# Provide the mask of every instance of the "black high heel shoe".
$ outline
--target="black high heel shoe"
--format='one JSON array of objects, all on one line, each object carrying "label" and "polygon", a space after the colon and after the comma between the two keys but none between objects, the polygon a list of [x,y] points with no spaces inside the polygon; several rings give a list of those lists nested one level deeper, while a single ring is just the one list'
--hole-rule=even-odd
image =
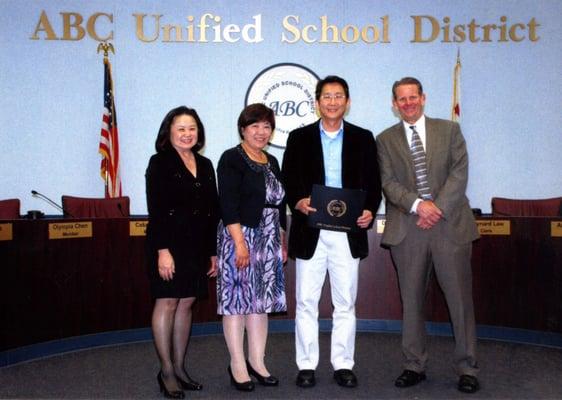
[{"label": "black high heel shoe", "polygon": [[230,379],[232,384],[236,389],[240,391],[244,391],[248,392],[253,391],[255,387],[254,383],[250,380],[251,381],[242,382],[238,382],[235,380],[230,366],[228,368],[228,372],[230,376]]},{"label": "black high heel shoe", "polygon": [[201,383],[194,381],[186,372],[186,380],[182,380],[181,378],[176,375],[176,378],[182,388],[182,389],[190,391],[198,391],[203,389],[203,385]]},{"label": "black high heel shoe", "polygon": [[169,391],[166,387],[163,381],[162,375],[162,371],[160,371],[157,376],[157,380],[160,388],[160,390],[164,395],[164,397],[174,399],[184,399],[185,395],[183,391],[179,390]]},{"label": "black high heel shoe", "polygon": [[272,375],[268,376],[267,377],[263,376],[256,371],[255,371],[251,365],[248,360],[246,360],[246,364],[248,372],[251,376],[255,377],[260,384],[264,386],[277,386],[279,383],[279,379]]}]

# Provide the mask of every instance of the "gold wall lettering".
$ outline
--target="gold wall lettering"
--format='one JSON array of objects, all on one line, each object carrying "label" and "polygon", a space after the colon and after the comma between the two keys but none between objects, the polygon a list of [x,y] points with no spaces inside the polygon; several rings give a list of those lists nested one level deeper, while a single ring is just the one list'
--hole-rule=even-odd
[{"label": "gold wall lettering", "polygon": [[282,25],[286,32],[283,32],[281,36],[281,42],[292,44],[301,41],[308,43],[356,43],[359,41],[369,44],[378,43],[390,43],[389,34],[389,16],[380,17],[382,23],[378,26],[374,24],[369,24],[361,27],[352,24],[348,24],[342,27],[330,24],[326,15],[320,17],[320,27],[310,24],[299,28],[300,17],[295,15],[288,15],[282,20]]},{"label": "gold wall lettering", "polygon": [[[163,14],[131,13],[134,19],[136,39],[146,43],[154,42],[171,43],[235,43],[241,41],[249,43],[258,43],[264,41],[262,30],[262,14],[251,16],[251,22],[244,24],[226,23],[220,15],[209,12],[199,16],[189,15],[180,22],[166,22]],[[448,16],[440,18],[430,15],[411,15],[413,26],[411,43],[429,43],[437,41],[443,43],[459,43],[468,42],[478,44],[494,42],[503,43],[536,42],[541,39],[538,30],[541,25],[533,16],[527,21],[511,21],[504,15],[497,20],[484,23],[476,18],[467,17],[467,21],[454,21]],[[317,43],[324,44],[386,44],[390,43],[391,25],[389,14],[378,18],[373,16],[373,22],[361,25],[350,22],[344,25],[338,25],[331,23],[328,15],[320,16],[315,24],[303,24],[299,15],[287,15],[281,18],[282,31],[279,40],[283,43],[293,44],[300,42],[311,44]],[[89,16],[85,16],[77,12],[59,12],[57,16],[48,16],[45,10],[42,10],[31,36],[30,40],[54,40],[77,41],[89,38],[98,41],[113,41],[113,13],[97,12]],[[52,24],[59,17],[63,30],[57,33]]]},{"label": "gold wall lettering", "polygon": [[101,36],[97,30],[97,23],[99,18],[103,17],[108,20],[111,25],[113,22],[113,15],[101,12],[95,13],[88,17],[85,29],[82,25],[84,19],[81,14],[73,12],[61,12],[63,32],[59,38],[56,33],[45,11],[43,10],[33,33],[30,39],[35,40],[41,39],[39,36],[40,32],[44,34],[43,40],[63,40],[76,41],[81,40],[85,37],[86,33],[93,39],[97,41],[107,41],[113,39],[113,29],[105,36]]},{"label": "gold wall lettering", "polygon": [[537,28],[541,25],[536,22],[535,18],[531,18],[529,22],[525,23],[507,23],[507,16],[501,16],[499,25],[495,23],[485,24],[477,23],[474,18],[467,24],[458,24],[451,26],[451,19],[448,17],[444,17],[441,24],[437,18],[427,15],[422,15],[418,16],[411,16],[414,22],[414,36],[411,42],[416,43],[427,43],[432,42],[439,38],[442,43],[461,43],[468,40],[473,43],[482,42],[520,42],[527,39],[533,42],[539,41],[540,37],[537,33]]},{"label": "gold wall lettering", "polygon": [[[161,24],[162,14],[154,14],[147,18],[148,14],[137,13],[132,15],[135,17],[136,33],[137,39],[143,42],[153,42],[158,40],[162,31],[161,42],[188,43],[206,43],[210,41],[214,43],[236,43],[241,39],[246,42],[251,43],[257,43],[263,41],[262,31],[261,14],[256,15],[252,17],[254,22],[241,26],[233,24],[222,25],[222,17],[209,13],[205,13],[199,18],[197,23],[195,23],[195,17],[191,15],[187,17],[187,24]],[[149,20],[145,24],[145,19]]]}]

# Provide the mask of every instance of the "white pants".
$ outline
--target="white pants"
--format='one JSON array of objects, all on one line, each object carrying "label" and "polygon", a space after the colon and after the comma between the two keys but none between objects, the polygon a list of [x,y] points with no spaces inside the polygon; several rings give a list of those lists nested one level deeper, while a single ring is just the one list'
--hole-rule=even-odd
[{"label": "white pants", "polygon": [[296,259],[296,316],[295,320],[296,330],[296,360],[299,370],[306,369],[316,369],[319,360],[318,325],[318,306],[326,273],[328,272],[330,281],[332,302],[334,307],[333,316],[333,325],[331,339],[331,363],[334,369],[352,369],[354,365],[354,353],[356,328],[355,305],[357,290],[359,258],[353,258],[350,251],[346,233],[321,230],[319,240],[314,255],[310,260]]}]

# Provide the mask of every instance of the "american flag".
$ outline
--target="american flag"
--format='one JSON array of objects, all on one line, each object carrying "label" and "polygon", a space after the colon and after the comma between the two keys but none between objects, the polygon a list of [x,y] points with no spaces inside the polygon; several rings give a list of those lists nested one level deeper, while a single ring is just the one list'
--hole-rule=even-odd
[{"label": "american flag", "polygon": [[113,94],[113,84],[111,74],[111,66],[108,59],[104,56],[104,103],[99,151],[103,157],[101,163],[101,174],[102,178],[105,182],[105,198],[120,197],[122,194],[119,161],[119,149],[116,113]]},{"label": "american flag", "polygon": [[460,48],[457,53],[457,59],[456,64],[454,69],[453,86],[453,94],[451,116],[451,120],[458,122],[460,119],[461,114],[460,105],[460,74],[461,70],[460,53]]}]

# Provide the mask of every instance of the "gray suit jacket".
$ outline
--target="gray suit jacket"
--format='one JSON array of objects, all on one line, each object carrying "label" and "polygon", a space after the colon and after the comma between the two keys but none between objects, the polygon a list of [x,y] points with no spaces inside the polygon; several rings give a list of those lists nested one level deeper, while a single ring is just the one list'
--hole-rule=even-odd
[{"label": "gray suit jacket", "polygon": [[[468,156],[465,142],[458,124],[447,120],[428,118],[426,115],[426,154],[430,189],[435,203],[443,212],[445,217],[438,224],[443,224],[448,238],[460,244],[472,241],[479,237],[474,218],[465,193],[468,179]],[[382,187],[386,200],[386,222],[381,244],[392,246],[399,244],[406,236],[408,225],[413,217],[417,220],[418,216],[410,213],[411,206],[418,197],[415,181],[414,170],[402,120],[399,123],[382,132],[377,138],[378,158],[382,181]]]}]

